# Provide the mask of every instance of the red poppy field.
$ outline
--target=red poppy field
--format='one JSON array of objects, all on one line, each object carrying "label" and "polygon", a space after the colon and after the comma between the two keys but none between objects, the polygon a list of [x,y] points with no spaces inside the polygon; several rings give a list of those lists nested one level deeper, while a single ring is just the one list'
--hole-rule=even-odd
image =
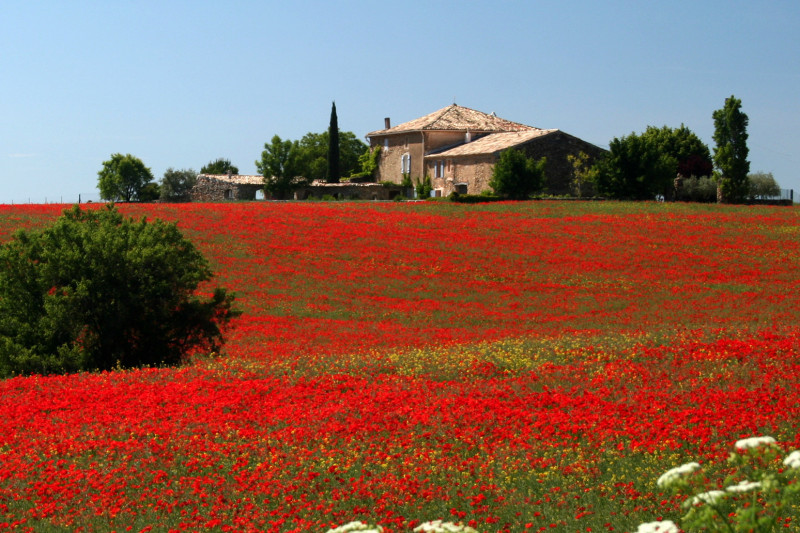
[{"label": "red poppy field", "polygon": [[[230,324],[221,354],[198,354],[181,367],[0,380],[0,531],[324,531],[356,519],[400,533],[432,519],[459,521],[481,531],[634,531],[639,523],[681,517],[680,501],[658,489],[659,474],[686,461],[713,462],[725,458],[736,439],[768,433],[788,451],[800,446],[800,209],[643,203],[526,202],[466,206],[440,203],[260,203],[119,206],[123,214],[174,220],[211,262],[218,284],[235,292],[242,315]],[[9,240],[14,229],[40,227],[56,218],[66,206],[0,206],[0,241]],[[789,509],[781,526],[797,531],[800,508]]]}]

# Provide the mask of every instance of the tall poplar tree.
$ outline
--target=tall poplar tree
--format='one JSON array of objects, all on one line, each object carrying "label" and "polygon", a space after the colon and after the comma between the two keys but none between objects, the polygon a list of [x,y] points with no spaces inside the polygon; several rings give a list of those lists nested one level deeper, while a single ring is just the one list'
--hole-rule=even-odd
[{"label": "tall poplar tree", "polygon": [[733,95],[725,100],[724,108],[714,111],[712,116],[715,124],[715,131],[713,138],[716,144],[713,157],[714,163],[718,170],[715,174],[715,178],[718,184],[720,193],[720,200],[727,203],[742,203],[749,197],[749,185],[748,174],[751,166],[747,159],[749,151],[746,143],[748,136],[746,130],[748,123],[748,116],[741,112],[741,100],[736,99]]},{"label": "tall poplar tree", "polygon": [[340,161],[338,120],[334,100],[332,106],[329,129],[328,142],[328,165],[327,182],[332,183],[339,183],[340,179]]}]

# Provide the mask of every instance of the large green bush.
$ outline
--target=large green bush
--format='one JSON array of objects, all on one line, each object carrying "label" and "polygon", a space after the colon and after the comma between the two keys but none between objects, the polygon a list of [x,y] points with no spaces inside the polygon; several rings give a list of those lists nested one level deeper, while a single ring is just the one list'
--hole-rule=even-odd
[{"label": "large green bush", "polygon": [[50,227],[41,231],[18,231],[12,240],[0,246],[0,378],[17,374],[52,373],[149,365],[169,365],[178,363],[193,350],[217,351],[222,341],[221,328],[235,313],[231,308],[233,297],[218,287],[208,299],[195,294],[200,283],[210,280],[212,275],[207,262],[191,242],[183,237],[175,224],[125,218],[112,206],[90,212],[76,206],[67,211]]}]

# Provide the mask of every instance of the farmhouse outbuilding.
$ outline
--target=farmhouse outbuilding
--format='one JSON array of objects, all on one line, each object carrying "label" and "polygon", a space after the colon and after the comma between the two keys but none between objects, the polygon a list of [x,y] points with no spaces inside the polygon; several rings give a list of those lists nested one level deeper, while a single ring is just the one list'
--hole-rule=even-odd
[{"label": "farmhouse outbuilding", "polygon": [[190,192],[190,201],[201,202],[217,202],[227,200],[248,200],[263,199],[263,177],[259,175],[241,175],[225,174],[221,175],[199,174],[195,185]]},{"label": "farmhouse outbuilding", "polygon": [[489,114],[454,104],[417,119],[392,127],[389,118],[385,119],[384,129],[370,132],[367,136],[371,147],[378,147],[382,150],[375,181],[399,183],[408,175],[415,184],[428,175],[431,179],[434,196],[446,196],[454,192],[462,194],[477,194],[490,189],[489,184],[495,163],[503,151],[510,149],[523,150],[528,156],[538,159],[546,157],[546,192],[555,195],[571,194],[572,166],[566,156],[585,152],[592,160],[604,153],[603,149],[557,129],[541,129],[500,118],[493,113]]}]

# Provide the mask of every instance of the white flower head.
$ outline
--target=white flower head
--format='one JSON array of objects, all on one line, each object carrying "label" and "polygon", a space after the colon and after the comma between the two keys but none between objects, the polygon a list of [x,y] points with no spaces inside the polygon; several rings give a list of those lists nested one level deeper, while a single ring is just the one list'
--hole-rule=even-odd
[{"label": "white flower head", "polygon": [[770,436],[758,436],[739,440],[734,444],[735,449],[740,450],[745,450],[751,448],[757,448],[761,446],[774,444],[776,442],[774,438]]},{"label": "white flower head", "polygon": [[783,464],[788,467],[795,469],[800,468],[800,450],[796,450],[791,453],[783,460]]},{"label": "white flower head", "polygon": [[672,469],[660,476],[656,484],[661,487],[666,487],[672,484],[676,480],[687,474],[695,471],[701,467],[697,462],[691,462]]},{"label": "white flower head", "polygon": [[701,493],[694,496],[691,500],[691,505],[697,505],[702,503],[707,504],[714,504],[722,497],[726,494],[725,491],[717,490],[713,490],[707,492]]},{"label": "white flower head", "polygon": [[451,522],[444,522],[441,520],[435,520],[434,521],[424,522],[412,530],[416,532],[433,533],[479,533],[471,527]]},{"label": "white flower head", "polygon": [[372,526],[359,521],[354,521],[332,529],[328,530],[327,533],[347,533],[351,532],[372,533],[382,533],[384,529],[380,526]]},{"label": "white flower head", "polygon": [[640,524],[636,532],[634,533],[679,533],[680,529],[673,521],[667,520],[665,521],[659,521]]},{"label": "white flower head", "polygon": [[747,492],[753,490],[757,490],[761,488],[761,482],[752,482],[745,480],[739,483],[739,484],[727,487],[725,491],[732,492]]}]

